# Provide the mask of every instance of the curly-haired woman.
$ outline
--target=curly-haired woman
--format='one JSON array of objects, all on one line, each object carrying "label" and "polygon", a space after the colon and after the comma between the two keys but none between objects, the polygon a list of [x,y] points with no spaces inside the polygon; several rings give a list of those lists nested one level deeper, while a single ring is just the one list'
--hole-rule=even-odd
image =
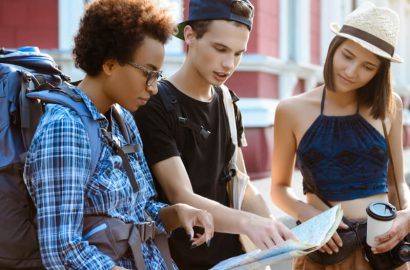
[{"label": "curly-haired woman", "polygon": [[[75,112],[61,105],[48,105],[35,135],[26,161],[25,176],[29,191],[37,207],[39,240],[43,264],[48,269],[167,269],[176,268],[170,260],[164,260],[165,256],[155,239],[147,238],[146,231],[134,230],[134,228],[147,228],[145,224],[155,225],[156,231],[164,234],[182,226],[191,237],[193,247],[209,240],[213,234],[212,216],[205,211],[182,204],[170,206],[155,201],[156,191],[141,148],[121,159],[112,145],[124,146],[127,142],[117,118],[113,117],[116,103],[131,144],[142,145],[138,130],[129,111],[135,111],[157,92],[156,79],[160,78],[164,55],[164,44],[174,31],[173,22],[165,10],[157,8],[150,0],[96,0],[88,6],[82,19],[79,31],[75,38],[74,54],[76,65],[85,71],[86,77],[74,90],[82,99],[94,119],[99,121],[102,137],[101,153],[91,153],[88,135],[79,115]],[[110,227],[114,220],[118,224],[131,224],[130,235],[119,239],[134,245],[116,260],[103,247],[90,240],[102,231],[115,233],[115,229]],[[107,222],[93,228],[88,232],[84,230],[91,226],[85,221],[94,216],[106,218]],[[206,228],[204,234],[193,236],[193,227],[198,225]],[[90,161],[98,157],[98,164],[95,171],[90,171]],[[137,181],[138,189],[133,188],[132,181]],[[131,166],[130,170],[123,169],[127,163]],[[115,250],[118,242],[110,244]],[[122,237],[126,230],[120,229]],[[144,240],[135,242],[138,237]]]}]

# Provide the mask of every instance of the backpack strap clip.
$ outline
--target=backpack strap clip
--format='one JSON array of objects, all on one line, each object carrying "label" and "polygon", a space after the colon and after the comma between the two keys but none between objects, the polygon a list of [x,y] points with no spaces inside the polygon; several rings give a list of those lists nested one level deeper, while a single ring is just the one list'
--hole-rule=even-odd
[{"label": "backpack strap clip", "polygon": [[157,233],[157,231],[155,223],[152,221],[148,221],[150,222],[144,222],[137,224],[136,225],[140,233],[141,238],[143,242],[147,242],[149,240],[154,239]]},{"label": "backpack strap clip", "polygon": [[211,133],[211,132],[207,130],[202,126],[200,128],[200,132],[199,132],[201,136],[204,140],[208,138]]},{"label": "backpack strap clip", "polygon": [[[116,143],[113,138],[112,133],[102,128],[101,131],[103,136],[106,140],[107,142],[112,148],[115,154],[119,155],[121,157],[123,164],[122,162],[123,167],[125,170],[134,193],[138,192],[140,190],[139,189],[136,177],[135,178],[134,172],[128,159],[127,154],[123,149],[123,148]],[[128,146],[133,146],[130,144],[128,144]],[[132,149],[125,149],[130,151]]]}]

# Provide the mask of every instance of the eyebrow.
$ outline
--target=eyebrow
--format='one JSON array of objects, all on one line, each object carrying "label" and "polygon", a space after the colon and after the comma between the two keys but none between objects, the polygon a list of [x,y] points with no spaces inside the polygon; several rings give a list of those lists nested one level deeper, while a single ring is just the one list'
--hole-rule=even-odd
[{"label": "eyebrow", "polygon": [[[343,50],[353,56],[357,56],[355,54],[348,49],[347,48],[343,48]],[[365,63],[374,67],[377,68],[378,66],[377,64],[367,61],[365,61]]]},{"label": "eyebrow", "polygon": [[[233,50],[231,48],[221,43],[215,42],[214,41],[213,45],[220,46],[229,50]],[[246,51],[246,49],[241,50],[234,53],[242,53]]]}]

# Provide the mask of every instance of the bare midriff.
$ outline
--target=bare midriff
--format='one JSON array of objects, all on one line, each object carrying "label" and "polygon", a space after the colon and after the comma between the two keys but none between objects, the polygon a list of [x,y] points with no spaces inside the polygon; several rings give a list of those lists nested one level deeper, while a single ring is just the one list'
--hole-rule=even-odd
[{"label": "bare midriff", "polygon": [[[369,204],[375,201],[381,201],[388,202],[388,197],[387,193],[380,193],[382,194],[377,194],[369,197],[350,200],[344,201],[330,201],[329,204],[334,205],[341,204],[341,207],[346,218],[357,221],[367,219],[366,209]],[[311,193],[307,193],[306,196],[307,203],[311,205],[320,210],[325,210],[328,208],[323,202],[319,200],[317,196]]]}]

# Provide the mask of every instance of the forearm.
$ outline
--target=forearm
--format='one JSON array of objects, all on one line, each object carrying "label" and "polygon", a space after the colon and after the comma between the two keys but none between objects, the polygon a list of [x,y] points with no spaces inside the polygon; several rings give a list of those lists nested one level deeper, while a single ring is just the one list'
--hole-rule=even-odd
[{"label": "forearm", "polygon": [[42,246],[41,251],[42,262],[47,269],[97,269],[108,270],[113,268],[116,264],[107,256],[98,251],[96,247],[91,246],[84,242],[79,243],[69,242],[64,240],[57,242],[44,241],[44,239],[39,239],[40,245]]},{"label": "forearm", "polygon": [[403,182],[399,186],[399,190],[401,195],[400,200],[401,198],[402,209],[405,209],[410,210],[410,191],[409,187],[404,179]]},{"label": "forearm", "polygon": [[233,209],[223,205],[217,202],[204,197],[199,195],[192,192],[185,192],[185,194],[179,196],[175,196],[172,201],[172,203],[184,203],[190,205],[194,207],[208,211],[213,217],[214,223],[215,232],[238,234],[246,233],[247,221],[256,215],[249,213]]},{"label": "forearm", "polygon": [[285,212],[289,215],[300,221],[304,221],[315,215],[321,211],[314,207],[302,201],[295,195],[293,191],[290,187],[286,186],[274,185],[271,190],[271,198],[274,203]]},{"label": "forearm", "polygon": [[[83,195],[82,188],[73,188],[72,192],[63,193],[68,196],[58,193],[54,194],[55,201],[60,202],[66,202],[70,201],[70,205],[61,203],[52,204],[50,196],[41,190],[37,193],[36,201],[37,203],[39,242],[41,249],[41,255],[44,265],[49,269],[64,269],[68,268],[77,269],[112,269],[116,264],[107,256],[99,251],[96,247],[91,245],[86,241],[82,241],[83,203]],[[63,185],[59,187],[65,186],[67,191],[67,185]],[[57,177],[49,179],[59,179]],[[60,181],[51,181],[57,183]],[[47,207],[42,206],[47,205]]]},{"label": "forearm", "polygon": [[246,189],[244,199],[242,205],[242,210],[253,213],[260,216],[267,217],[272,217],[271,212],[266,202],[263,198],[261,194],[255,187],[251,182],[249,182]]}]

